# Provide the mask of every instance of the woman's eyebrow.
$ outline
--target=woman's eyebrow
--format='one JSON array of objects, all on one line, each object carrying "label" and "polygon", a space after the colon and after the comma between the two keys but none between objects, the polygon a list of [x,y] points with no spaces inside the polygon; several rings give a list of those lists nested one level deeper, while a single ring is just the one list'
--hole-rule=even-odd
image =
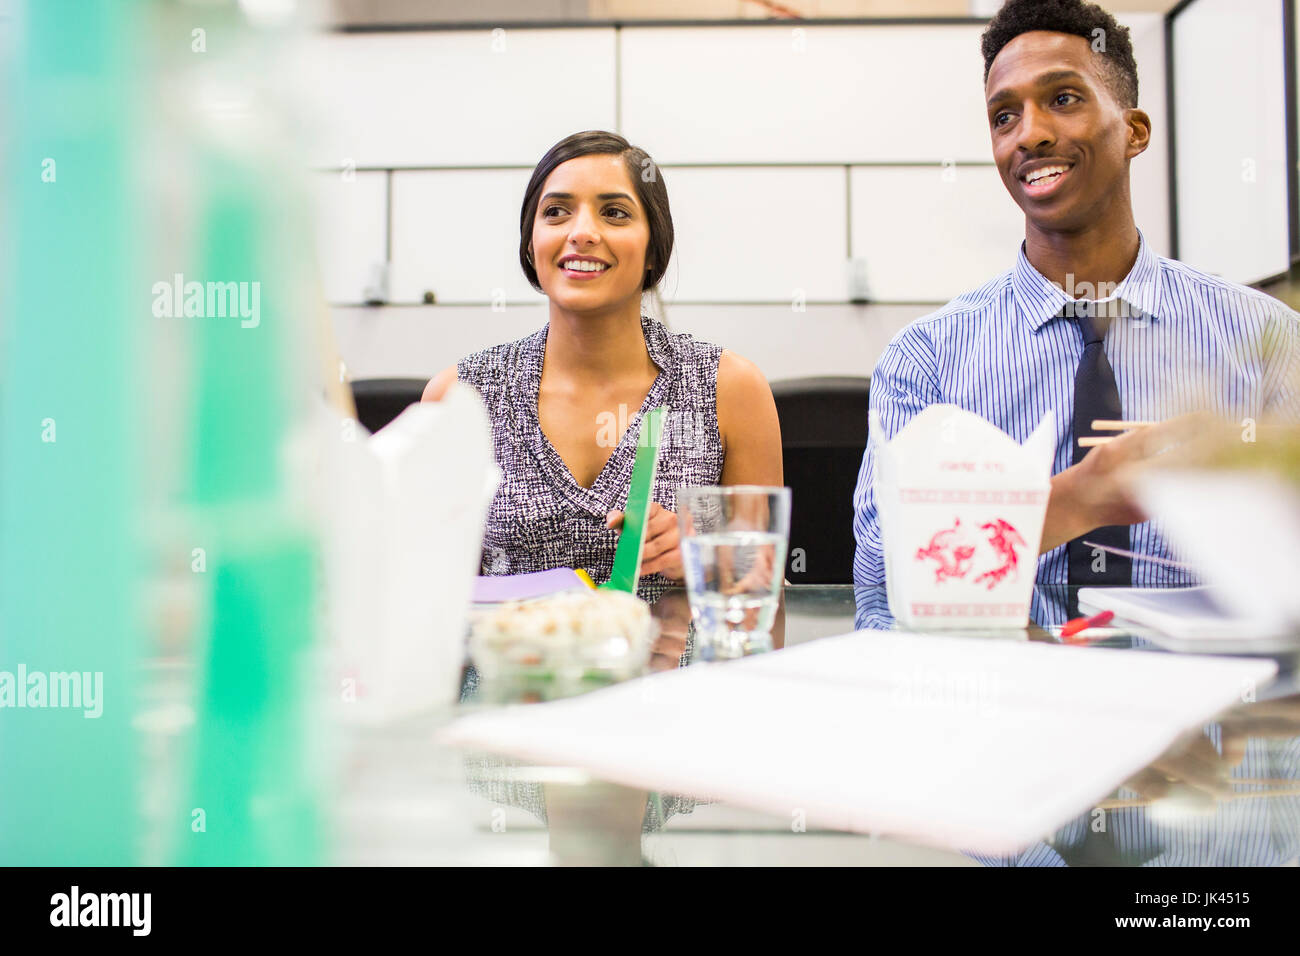
[{"label": "woman's eyebrow", "polygon": [[[626,193],[620,192],[600,193],[597,198],[601,200],[622,199],[634,201],[632,196]],[[574,197],[572,193],[562,192],[549,192],[543,196],[539,203],[553,199],[572,200]]]}]

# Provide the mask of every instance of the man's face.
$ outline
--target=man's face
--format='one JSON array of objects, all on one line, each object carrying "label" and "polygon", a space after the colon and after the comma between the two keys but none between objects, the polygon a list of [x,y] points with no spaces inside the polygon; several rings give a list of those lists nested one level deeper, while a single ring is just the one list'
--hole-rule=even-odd
[{"label": "man's face", "polygon": [[1045,31],[1033,31],[1018,36],[1001,50],[991,65],[985,91],[995,161],[1005,186],[1033,225],[1044,231],[1079,232],[1099,222],[1114,199],[1127,196],[1128,160],[1145,149],[1149,127],[1145,114],[1122,107],[1108,88],[1100,69],[1105,53],[1095,53],[1084,37]]}]

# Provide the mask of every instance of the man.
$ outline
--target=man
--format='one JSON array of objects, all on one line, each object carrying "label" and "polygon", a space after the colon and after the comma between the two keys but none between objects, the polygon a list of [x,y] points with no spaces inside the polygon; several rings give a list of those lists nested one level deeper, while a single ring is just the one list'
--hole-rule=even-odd
[{"label": "man", "polygon": [[[870,403],[887,441],[928,404],[950,403],[976,413],[1022,442],[1050,409],[1054,413],[1058,442],[1037,574],[1039,584],[1192,584],[1185,570],[1148,560],[1123,558],[1110,548],[1158,558],[1172,556],[1161,534],[1130,499],[1118,477],[1125,467],[1156,452],[1187,420],[1136,430],[1090,450],[1076,441],[1091,434],[1094,419],[1162,420],[1199,409],[1233,420],[1296,414],[1298,401],[1293,379],[1300,317],[1271,297],[1155,255],[1136,227],[1130,201],[1129,163],[1149,146],[1151,121],[1138,105],[1137,71],[1128,34],[1105,10],[1081,0],[1008,0],[982,36],[988,123],[997,167],[1006,189],[1025,214],[1026,237],[1012,270],[907,326],[889,344],[873,374]],[[884,563],[873,487],[874,453],[869,442],[855,492],[855,584],[867,587],[884,584]]]}]

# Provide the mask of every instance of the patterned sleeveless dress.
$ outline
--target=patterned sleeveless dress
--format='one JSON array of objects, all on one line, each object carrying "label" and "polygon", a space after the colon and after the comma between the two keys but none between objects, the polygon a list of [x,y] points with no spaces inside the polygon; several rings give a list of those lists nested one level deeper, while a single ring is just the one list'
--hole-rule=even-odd
[{"label": "patterned sleeveless dress", "polygon": [[[673,511],[678,487],[719,483],[724,459],[716,412],[716,379],[721,347],[695,341],[690,335],[669,333],[662,324],[642,315],[642,330],[647,352],[660,371],[640,409],[626,411],[626,421],[597,422],[598,436],[607,435],[617,446],[591,489],[579,485],[540,427],[537,405],[548,326],[520,340],[474,353],[457,364],[457,379],[478,389],[488,409],[497,463],[504,476],[489,511],[482,558],[482,574],[523,573],[557,567],[583,568],[600,584],[610,577],[617,538],[604,524],[608,511],[625,507],[642,417],[653,407],[668,406],[652,500]],[[483,752],[465,755],[466,781],[471,790],[494,802],[520,807],[547,821],[546,799],[541,785],[517,778],[512,760]],[[648,799],[642,829],[655,832],[675,814],[692,812],[698,801],[685,796],[666,794]],[[657,574],[641,577],[637,595],[653,603],[673,583]],[[461,699],[473,699],[479,685],[476,671],[469,667]],[[692,642],[689,638],[681,665],[690,661]]]},{"label": "patterned sleeveless dress", "polygon": [[[644,315],[640,321],[648,355],[661,370],[640,408],[612,411],[595,423],[598,437],[618,444],[591,489],[579,485],[541,428],[538,416],[538,398],[548,326],[522,339],[474,353],[457,364],[458,381],[474,385],[485,402],[492,427],[496,460],[504,477],[488,512],[481,573],[488,575],[523,573],[559,567],[584,568],[598,584],[610,578],[617,535],[605,527],[605,514],[625,506],[642,418],[654,406],[669,406],[652,500],[673,511],[678,487],[719,483],[724,456],[716,412],[716,384],[720,347],[694,340],[689,334],[671,333],[661,324]],[[651,600],[670,583],[657,574],[642,578],[640,593]]]}]

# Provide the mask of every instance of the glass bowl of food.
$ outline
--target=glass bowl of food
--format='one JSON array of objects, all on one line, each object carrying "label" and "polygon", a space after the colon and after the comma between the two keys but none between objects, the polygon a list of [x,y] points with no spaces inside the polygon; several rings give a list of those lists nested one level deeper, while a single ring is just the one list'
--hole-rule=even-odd
[{"label": "glass bowl of food", "polygon": [[474,618],[469,641],[470,656],[483,683],[528,699],[555,699],[644,674],[658,627],[647,604],[632,594],[605,590],[568,592],[533,601],[505,603]]}]

